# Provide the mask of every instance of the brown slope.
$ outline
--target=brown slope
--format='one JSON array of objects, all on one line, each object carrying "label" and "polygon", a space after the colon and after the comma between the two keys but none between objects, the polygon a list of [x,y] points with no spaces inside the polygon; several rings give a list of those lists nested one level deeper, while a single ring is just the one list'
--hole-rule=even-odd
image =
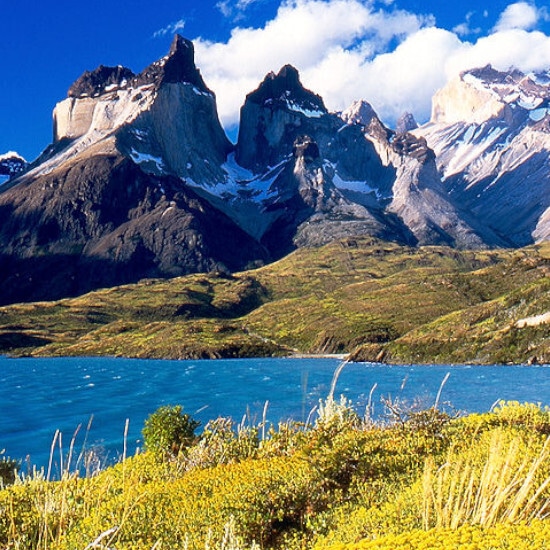
[{"label": "brown slope", "polygon": [[106,155],[82,159],[49,174],[23,180],[0,195],[0,303],[35,300],[48,300],[82,293],[95,288],[136,281],[142,278],[172,276],[199,271],[242,269],[250,263],[268,259],[264,249],[225,215],[213,207],[176,177],[148,175],[130,160],[118,155]]}]

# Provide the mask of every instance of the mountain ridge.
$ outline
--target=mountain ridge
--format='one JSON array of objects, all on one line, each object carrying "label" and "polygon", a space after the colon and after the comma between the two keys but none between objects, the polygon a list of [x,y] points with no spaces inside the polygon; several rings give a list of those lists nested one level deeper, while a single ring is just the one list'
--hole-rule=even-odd
[{"label": "mountain ridge", "polygon": [[[41,271],[13,269],[32,258],[33,265],[46,255],[57,255],[74,268],[47,267],[71,277],[84,277],[74,266],[96,260],[114,262],[111,272],[126,274],[82,285],[68,294],[94,289],[94,285],[132,282],[144,278],[211,270],[234,271],[280,258],[299,247],[324,245],[334,240],[356,236],[371,236],[408,245],[442,244],[461,248],[516,247],[547,239],[550,234],[550,201],[547,197],[550,169],[550,73],[529,76],[513,71],[505,74],[488,67],[464,72],[435,95],[431,122],[419,128],[412,114],[405,113],[394,131],[386,127],[366,101],[359,101],[341,113],[329,113],[321,97],[302,86],[297,69],[289,65],[268,74],[243,103],[237,144],[230,143],[218,119],[215,94],[208,88],[195,64],[193,43],[176,34],[167,55],[136,74],[123,67],[99,67],[80,76],[54,110],[54,141],[41,156],[0,188],[0,254],[9,268],[0,278],[3,288],[16,288],[1,300],[50,297],[47,283],[36,280]],[[111,206],[100,202],[92,191],[110,188],[111,203],[120,205],[116,220],[107,215]],[[112,166],[127,166],[125,179],[104,169],[114,159]],[[127,201],[138,181],[142,194],[137,205]],[[176,211],[178,222],[166,223]],[[28,295],[32,282],[38,287]],[[189,240],[189,226],[195,236]],[[227,244],[215,246],[216,239]],[[172,239],[155,237],[170,234]]]}]

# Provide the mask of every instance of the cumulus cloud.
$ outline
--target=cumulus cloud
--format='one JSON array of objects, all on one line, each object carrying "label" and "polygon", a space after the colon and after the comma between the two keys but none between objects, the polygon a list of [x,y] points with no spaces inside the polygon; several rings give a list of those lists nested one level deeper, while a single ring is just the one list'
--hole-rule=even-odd
[{"label": "cumulus cloud", "polygon": [[[214,42],[201,38],[195,40],[196,60],[209,87],[216,92],[220,117],[227,128],[235,125],[246,94],[256,88],[265,75],[289,63],[299,69],[304,85],[322,96],[329,110],[341,110],[357,99],[367,99],[390,126],[405,111],[412,111],[419,121],[428,121],[433,93],[458,71],[491,64],[502,71],[513,66],[525,71],[548,69],[550,65],[550,37],[538,31],[531,30],[537,23],[528,17],[534,13],[537,21],[544,17],[544,11],[524,2],[512,4],[505,9],[492,32],[472,42],[463,40],[457,28],[453,31],[437,28],[433,16],[415,14],[397,9],[391,0],[386,0],[381,10],[370,0],[284,0],[274,18],[258,28],[234,28],[227,42]],[[513,25],[506,22],[513,11],[524,16]]]},{"label": "cumulus cloud", "polygon": [[502,12],[497,23],[494,28],[495,32],[517,29],[529,30],[535,28],[540,16],[540,11],[533,5],[526,2],[516,2],[518,3],[511,4]]},{"label": "cumulus cloud", "polygon": [[154,32],[152,37],[156,38],[163,37],[167,35],[172,35],[184,29],[186,22],[182,19],[178,20],[178,21],[171,23],[165,27]]}]

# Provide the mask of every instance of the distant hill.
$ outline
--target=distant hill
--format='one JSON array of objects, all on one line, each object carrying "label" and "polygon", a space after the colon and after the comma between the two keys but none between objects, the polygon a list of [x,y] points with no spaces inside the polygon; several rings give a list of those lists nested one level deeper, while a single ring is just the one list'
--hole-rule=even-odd
[{"label": "distant hill", "polygon": [[505,363],[550,362],[548,327],[550,320],[550,244],[537,245],[517,250],[460,250],[438,246],[406,247],[370,238],[340,240],[324,246],[301,248],[280,261],[252,271],[230,274],[194,274],[169,280],[157,279],[96,291],[74,299],[0,307],[0,352],[18,355],[103,355],[151,358],[193,358],[286,355],[297,353],[350,353],[352,360],[425,363],[440,362]]}]

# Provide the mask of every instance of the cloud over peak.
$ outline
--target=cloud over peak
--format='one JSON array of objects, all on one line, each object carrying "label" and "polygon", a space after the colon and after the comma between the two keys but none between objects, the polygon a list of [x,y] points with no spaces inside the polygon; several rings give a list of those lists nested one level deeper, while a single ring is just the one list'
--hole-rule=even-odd
[{"label": "cloud over peak", "polygon": [[[459,71],[492,63],[498,69],[507,69],[513,66],[524,71],[548,69],[550,65],[550,37],[536,30],[537,22],[549,16],[546,10],[528,2],[512,3],[502,12],[495,27],[484,36],[481,32],[474,43],[461,38],[466,27],[449,30],[438,28],[431,14],[416,14],[399,9],[389,0],[376,3],[363,0],[284,0],[274,18],[257,27],[234,27],[227,42],[215,42],[201,38],[195,39],[197,63],[210,87],[216,92],[220,116],[225,126],[230,127],[238,122],[239,111],[247,93],[253,90],[269,71],[276,71],[289,62],[299,70],[303,84],[323,97],[330,110],[341,110],[357,99],[367,99],[390,126],[405,111],[411,111],[419,121],[427,121],[430,115],[432,94],[450,78]],[[255,0],[239,0],[230,5],[245,7]],[[466,15],[467,24],[472,15]]]}]

